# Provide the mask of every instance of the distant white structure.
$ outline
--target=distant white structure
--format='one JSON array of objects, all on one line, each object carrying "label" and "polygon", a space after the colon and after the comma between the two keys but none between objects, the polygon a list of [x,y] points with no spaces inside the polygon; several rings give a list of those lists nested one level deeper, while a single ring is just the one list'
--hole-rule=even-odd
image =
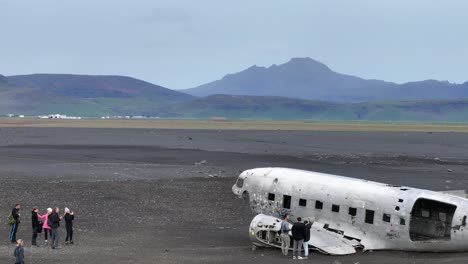
[{"label": "distant white structure", "polygon": [[10,118],[15,117],[23,118],[26,116],[24,115],[20,115],[10,114],[5,115]]},{"label": "distant white structure", "polygon": [[38,116],[39,118],[44,119],[72,119],[77,120],[82,119],[81,117],[77,117],[64,115],[58,114],[53,114],[49,115],[43,116]]}]

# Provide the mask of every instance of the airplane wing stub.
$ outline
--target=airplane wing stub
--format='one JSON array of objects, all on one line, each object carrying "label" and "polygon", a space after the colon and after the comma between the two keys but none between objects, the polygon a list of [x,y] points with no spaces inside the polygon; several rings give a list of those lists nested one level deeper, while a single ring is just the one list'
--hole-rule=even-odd
[{"label": "airplane wing stub", "polygon": [[[362,246],[357,240],[350,240],[339,234],[327,230],[323,228],[323,224],[318,223],[314,225],[311,227],[309,245],[311,248],[315,249],[324,254],[335,255],[347,255],[356,253],[355,247]],[[250,237],[254,245],[281,248],[281,241],[278,233],[281,224],[281,220],[275,217],[261,214],[258,214],[252,221],[250,227]]]},{"label": "airplane wing stub", "polygon": [[335,255],[347,255],[356,253],[355,245],[356,246],[360,245],[355,241],[349,240],[340,235],[323,229],[319,229],[314,227],[312,227],[310,231],[310,236],[309,245],[315,248],[322,253],[326,254]]}]

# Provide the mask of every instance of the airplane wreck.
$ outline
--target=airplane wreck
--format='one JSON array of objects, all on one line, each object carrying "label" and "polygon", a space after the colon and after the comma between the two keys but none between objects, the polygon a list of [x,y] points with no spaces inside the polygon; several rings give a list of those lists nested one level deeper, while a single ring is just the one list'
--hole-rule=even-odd
[{"label": "airplane wreck", "polygon": [[465,191],[438,192],[402,186],[398,186],[328,174],[283,168],[258,168],[242,172],[232,190],[234,194],[246,200],[255,216],[252,221],[249,230],[249,236],[254,246],[281,247],[281,238],[279,234],[282,216],[288,212],[292,221],[300,217],[313,223],[310,236],[309,247],[326,254],[337,255],[355,254],[358,247],[364,250],[395,250],[435,252],[468,251],[468,232],[467,228],[468,201]]}]

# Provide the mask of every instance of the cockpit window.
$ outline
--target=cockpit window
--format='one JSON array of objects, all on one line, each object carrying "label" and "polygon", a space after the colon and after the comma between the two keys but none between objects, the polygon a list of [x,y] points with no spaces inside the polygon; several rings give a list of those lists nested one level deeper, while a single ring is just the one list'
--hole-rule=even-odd
[{"label": "cockpit window", "polygon": [[244,179],[242,178],[238,178],[236,183],[236,187],[241,188],[242,188],[244,183]]}]

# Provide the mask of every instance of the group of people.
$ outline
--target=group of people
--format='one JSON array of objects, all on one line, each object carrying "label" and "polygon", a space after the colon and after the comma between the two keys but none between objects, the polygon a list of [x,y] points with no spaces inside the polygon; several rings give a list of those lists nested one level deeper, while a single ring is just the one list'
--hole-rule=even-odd
[{"label": "group of people", "polygon": [[68,245],[68,243],[73,244],[73,227],[74,213],[70,211],[67,207],[64,210],[64,216],[59,216],[60,210],[57,206],[53,211],[52,208],[47,208],[46,214],[42,215],[39,214],[39,207],[34,207],[32,211],[32,246],[38,246],[37,241],[38,233],[44,232],[44,237],[47,244],[49,235],[52,241],[51,244],[52,249],[59,248],[59,234],[58,229],[60,226],[60,221],[65,220],[66,234],[65,245]]},{"label": "group of people", "polygon": [[[293,259],[308,259],[309,250],[308,243],[310,239],[310,231],[312,224],[307,221],[302,222],[301,216],[297,218],[297,222],[293,224],[292,228],[290,228],[289,219],[289,214],[285,214],[280,229],[282,242],[281,246],[282,252],[284,256],[288,256],[291,240],[289,233],[291,231],[293,242]],[[302,246],[304,249],[304,257],[301,256],[301,250]]]},{"label": "group of people", "polygon": [[[59,243],[59,239],[60,239],[58,230],[60,226],[60,221],[65,220],[66,232],[65,245],[73,244],[73,229],[74,213],[67,208],[64,209],[64,215],[60,215],[60,210],[57,206],[54,210],[49,207],[44,215],[39,214],[39,207],[33,207],[31,216],[32,232],[32,238],[31,242],[32,246],[38,246],[37,239],[39,233],[44,233],[45,242],[47,243],[50,237],[52,250],[60,248]],[[17,240],[16,236],[21,222],[20,217],[21,204],[16,204],[9,217],[12,221],[8,224],[12,225],[9,240],[13,243],[17,243],[17,248],[22,248],[23,244],[23,240]],[[20,254],[21,250],[15,249],[15,256]]]}]

